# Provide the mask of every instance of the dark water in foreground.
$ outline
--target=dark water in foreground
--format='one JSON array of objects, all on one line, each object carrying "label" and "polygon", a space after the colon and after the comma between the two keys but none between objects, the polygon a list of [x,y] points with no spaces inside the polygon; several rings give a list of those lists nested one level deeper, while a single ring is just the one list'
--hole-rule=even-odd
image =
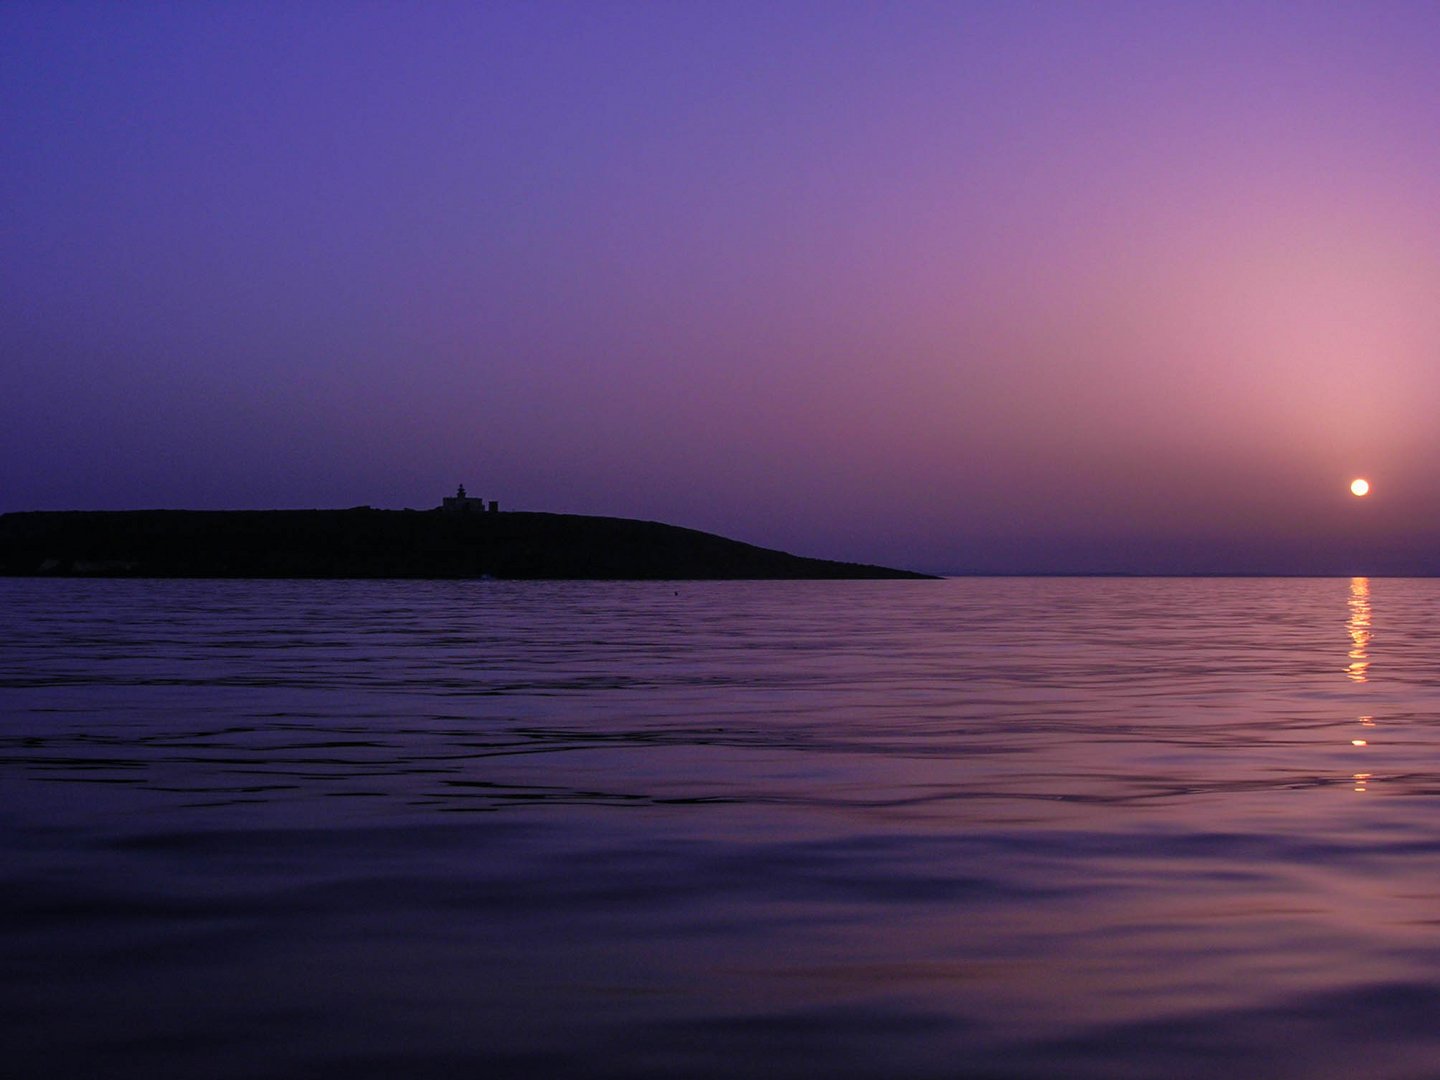
[{"label": "dark water in foreground", "polygon": [[1440,580],[977,580],[935,582],[606,584],[0,581],[0,1071],[24,1076],[555,1077],[1416,1077],[1440,1075]]}]

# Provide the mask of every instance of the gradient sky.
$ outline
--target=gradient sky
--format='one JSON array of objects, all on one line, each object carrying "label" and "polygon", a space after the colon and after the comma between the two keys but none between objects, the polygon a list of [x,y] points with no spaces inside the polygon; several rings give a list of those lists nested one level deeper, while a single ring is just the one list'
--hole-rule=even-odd
[{"label": "gradient sky", "polygon": [[[458,483],[507,507],[660,519],[806,554],[947,570],[1440,571],[1440,5],[1313,3],[356,3],[11,3],[0,12],[0,509],[432,507]],[[1345,492],[1357,474],[1376,485],[1364,503]]]}]

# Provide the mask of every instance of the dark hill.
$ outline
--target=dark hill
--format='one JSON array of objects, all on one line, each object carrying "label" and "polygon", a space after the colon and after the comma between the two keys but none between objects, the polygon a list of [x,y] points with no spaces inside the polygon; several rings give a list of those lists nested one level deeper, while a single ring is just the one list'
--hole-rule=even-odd
[{"label": "dark hill", "polygon": [[355,510],[232,511],[23,512],[0,515],[0,575],[285,578],[697,579],[763,579],[924,578],[926,574],[799,557],[693,530],[656,523],[615,518],[523,512],[453,514],[436,511]]}]

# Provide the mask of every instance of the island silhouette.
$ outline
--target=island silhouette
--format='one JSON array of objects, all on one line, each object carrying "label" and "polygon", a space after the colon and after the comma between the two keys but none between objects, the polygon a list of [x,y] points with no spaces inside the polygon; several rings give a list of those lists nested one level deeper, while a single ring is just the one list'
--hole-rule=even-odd
[{"label": "island silhouette", "polygon": [[434,510],[251,510],[27,511],[0,515],[0,576],[37,576],[255,578],[371,578],[641,580],[766,579],[925,579],[932,575],[884,567],[802,557],[696,530],[654,522],[611,517],[535,512],[500,511],[497,503],[467,497],[462,489]]}]

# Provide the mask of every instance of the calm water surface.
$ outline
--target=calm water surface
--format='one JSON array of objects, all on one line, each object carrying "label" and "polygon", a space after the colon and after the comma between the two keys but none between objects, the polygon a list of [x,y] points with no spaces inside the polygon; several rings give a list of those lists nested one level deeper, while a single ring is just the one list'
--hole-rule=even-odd
[{"label": "calm water surface", "polygon": [[29,1075],[273,1077],[1419,1077],[1440,1075],[1440,580],[967,579],[938,582],[779,583],[187,582],[0,580],[0,1071]]}]

